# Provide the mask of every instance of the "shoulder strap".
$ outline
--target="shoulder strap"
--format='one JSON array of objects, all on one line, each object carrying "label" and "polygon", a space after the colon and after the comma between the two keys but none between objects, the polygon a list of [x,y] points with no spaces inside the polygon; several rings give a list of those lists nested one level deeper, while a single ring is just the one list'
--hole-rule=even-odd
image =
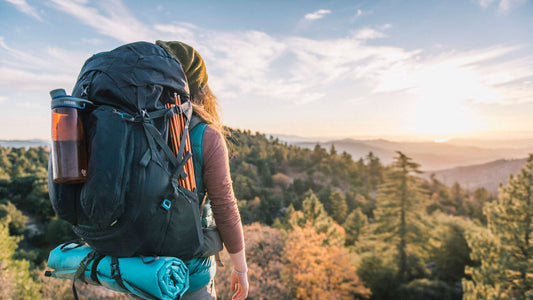
[{"label": "shoulder strap", "polygon": [[193,155],[193,163],[197,187],[198,197],[201,202],[205,194],[205,189],[203,181],[203,142],[205,131],[208,125],[202,120],[198,116],[193,116],[191,122],[194,126],[192,130],[190,130],[190,138],[191,148]]},{"label": "shoulder strap", "polygon": [[204,121],[199,117],[198,116],[193,114],[191,118],[191,120],[189,126],[189,133],[193,129],[198,125]]}]

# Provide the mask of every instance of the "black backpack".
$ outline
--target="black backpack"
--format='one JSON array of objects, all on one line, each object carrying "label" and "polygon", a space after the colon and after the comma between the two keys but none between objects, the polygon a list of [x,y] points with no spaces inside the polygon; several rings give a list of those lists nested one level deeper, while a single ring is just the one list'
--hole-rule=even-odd
[{"label": "black backpack", "polygon": [[[187,128],[191,120],[192,110],[186,78],[178,60],[164,49],[152,43],[138,42],[125,45],[108,52],[96,54],[86,61],[78,77],[72,96],[92,101],[95,105],[82,111],[83,123],[86,139],[88,164],[87,181],[82,184],[58,184],[53,182],[52,169],[49,164],[49,192],[52,205],[57,215],[71,223],[76,234],[99,253],[116,257],[128,257],[136,255],[156,255],[177,257],[184,260],[216,253],[221,247],[220,243],[213,247],[207,245],[201,226],[201,205],[196,192],[191,192],[179,184],[179,177],[187,177],[182,167],[191,154],[187,153],[184,159],[179,161],[168,146],[169,119],[172,115],[182,113],[186,118]],[[174,104],[175,92],[182,98],[182,105],[166,108],[167,103]]]}]

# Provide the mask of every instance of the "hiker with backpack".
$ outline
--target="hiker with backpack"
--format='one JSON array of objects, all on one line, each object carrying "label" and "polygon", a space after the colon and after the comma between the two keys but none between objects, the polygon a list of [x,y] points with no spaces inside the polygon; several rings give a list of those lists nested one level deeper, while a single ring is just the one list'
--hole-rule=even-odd
[{"label": "hiker with backpack", "polygon": [[[219,103],[207,84],[208,78],[204,62],[196,50],[184,43],[159,41],[155,43],[137,42],[121,46],[111,51],[95,54],[85,62],[70,97],[61,89],[52,90],[52,124],[53,142],[49,166],[48,186],[51,203],[57,216],[69,222],[79,239],[59,246],[50,253],[48,276],[73,279],[73,292],[77,300],[76,281],[98,285],[146,299],[216,299],[214,283],[218,253],[226,246],[233,265],[230,281],[234,299],[245,299],[248,294],[247,268],[242,225],[231,181],[228,152],[218,108]],[[62,171],[74,169],[77,179],[73,181]],[[70,158],[78,152],[76,162]],[[153,271],[138,272],[142,269]]]},{"label": "hiker with backpack", "polygon": [[[231,290],[236,292],[232,299],[246,299],[248,291],[247,266],[245,256],[243,231],[239,213],[234,194],[230,175],[228,151],[223,135],[224,131],[218,109],[219,103],[207,84],[208,77],[204,62],[198,52],[189,45],[179,42],[169,42],[157,41],[156,44],[164,48],[176,57],[180,63],[187,78],[194,114],[207,124],[203,139],[203,149],[196,149],[203,153],[202,179],[208,195],[216,225],[233,263],[233,269],[231,275]],[[208,284],[194,291],[186,293],[182,299],[216,299],[213,277],[213,271]],[[208,268],[215,268],[212,258],[201,258],[213,265]],[[193,157],[197,154],[193,147]]]}]

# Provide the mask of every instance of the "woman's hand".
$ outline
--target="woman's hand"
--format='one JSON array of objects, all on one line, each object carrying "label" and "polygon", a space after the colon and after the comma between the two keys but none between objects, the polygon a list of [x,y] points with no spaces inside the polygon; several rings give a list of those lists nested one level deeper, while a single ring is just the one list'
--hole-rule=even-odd
[{"label": "woman's hand", "polygon": [[243,249],[236,253],[230,253],[230,257],[234,266],[231,275],[231,291],[235,292],[232,299],[237,300],[243,300],[247,298],[248,294],[249,285],[247,275],[247,267],[245,255],[245,250]]},{"label": "woman's hand", "polygon": [[247,276],[247,271],[243,272],[240,272],[234,269],[233,270],[231,274],[231,292],[235,292],[232,298],[232,299],[237,300],[243,300],[247,298],[248,294],[248,290],[249,286]]}]

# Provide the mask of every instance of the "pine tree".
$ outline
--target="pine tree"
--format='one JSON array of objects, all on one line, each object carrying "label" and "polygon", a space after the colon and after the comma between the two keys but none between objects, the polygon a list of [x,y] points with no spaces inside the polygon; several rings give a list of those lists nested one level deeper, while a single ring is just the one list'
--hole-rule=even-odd
[{"label": "pine tree", "polygon": [[[485,238],[475,235],[471,235],[468,241],[472,249],[472,257],[481,262],[481,267],[468,270],[472,277],[472,282],[467,282],[465,291],[468,299],[473,299],[474,295],[478,295],[487,290],[497,291],[500,299],[533,299],[533,243],[532,239],[533,225],[533,153],[528,158],[526,165],[516,177],[511,175],[506,187],[501,186],[498,201],[488,204],[484,211],[487,217],[488,233],[485,233]],[[494,245],[491,253],[486,253],[486,246],[482,243]],[[484,248],[479,247],[481,244]]]},{"label": "pine tree", "polygon": [[347,207],[346,200],[344,196],[341,192],[337,190],[332,193],[329,198],[331,209],[331,215],[334,220],[339,224],[340,224],[344,223],[347,212]]},{"label": "pine tree", "polygon": [[363,228],[367,226],[368,222],[367,216],[361,211],[361,208],[357,208],[350,213],[347,217],[343,225],[346,233],[346,245],[352,245],[359,240],[359,236],[363,230]]},{"label": "pine tree", "polygon": [[408,257],[418,250],[419,243],[425,232],[424,225],[422,219],[423,211],[421,205],[422,194],[420,190],[419,178],[410,174],[415,173],[420,173],[418,164],[401,152],[397,152],[398,154],[393,163],[391,171],[387,175],[384,184],[380,186],[377,196],[377,208],[375,214],[376,218],[374,226],[374,234],[385,243],[394,245],[396,247],[398,260],[398,278],[400,282],[404,282],[410,278],[409,272]]},{"label": "pine tree", "polygon": [[369,153],[366,158],[368,162],[368,176],[369,181],[368,183],[371,189],[372,190],[376,190],[379,184],[383,183],[383,168],[380,161],[379,157],[374,156],[373,152],[369,152]]},{"label": "pine tree", "polygon": [[332,218],[328,215],[318,197],[310,190],[306,193],[306,197],[302,204],[303,208],[303,213],[306,225],[308,223],[315,228],[318,233],[325,233],[328,238],[324,241],[329,244],[344,244],[345,240],[345,233],[342,227],[334,222]]}]

